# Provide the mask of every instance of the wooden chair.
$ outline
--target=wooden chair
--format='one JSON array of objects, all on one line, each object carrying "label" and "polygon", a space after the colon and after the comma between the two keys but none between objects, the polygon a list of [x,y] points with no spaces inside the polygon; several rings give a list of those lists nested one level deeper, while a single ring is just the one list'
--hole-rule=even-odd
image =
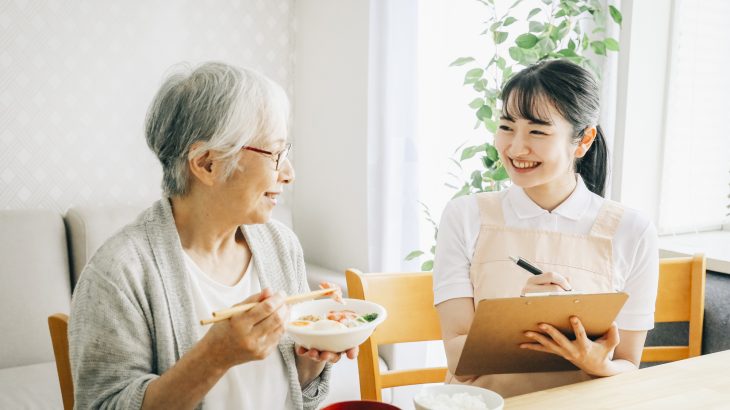
[{"label": "wooden chair", "polygon": [[382,401],[381,389],[386,388],[418,384],[445,382],[446,367],[403,370],[395,370],[381,373],[378,358],[378,347],[382,344],[387,344],[439,340],[442,339],[438,314],[433,304],[433,281],[431,272],[364,274],[357,270],[352,269],[345,271],[349,297],[375,302],[385,307],[389,316],[360,347],[358,362],[361,399]]},{"label": "wooden chair", "polygon": [[679,360],[701,355],[704,309],[704,304],[706,267],[704,254],[697,254],[691,257],[660,259],[658,292],[655,313],[655,323],[674,322],[689,322],[689,346],[667,346],[645,347],[642,354],[641,362],[663,362]]},{"label": "wooden chair", "polygon": [[66,410],[72,410],[74,405],[74,392],[69,355],[68,334],[67,332],[69,315],[57,313],[48,317],[48,322],[54,353],[64,408]]}]

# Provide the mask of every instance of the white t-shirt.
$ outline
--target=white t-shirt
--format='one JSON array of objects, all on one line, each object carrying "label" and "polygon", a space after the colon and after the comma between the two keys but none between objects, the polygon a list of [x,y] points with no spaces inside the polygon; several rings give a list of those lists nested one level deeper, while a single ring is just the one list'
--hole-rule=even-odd
[{"label": "white t-shirt", "polygon": [[[653,328],[658,275],[658,240],[656,230],[650,220],[635,210],[627,208],[612,241],[613,253],[613,286],[615,290],[629,293],[629,298],[616,319],[618,327],[625,330],[648,330]],[[455,199],[448,203],[440,220],[434,265],[434,281],[435,305],[452,298],[473,297],[473,287],[470,280],[470,268],[480,230],[479,207],[475,196],[463,196]],[[587,235],[591,228],[605,199],[589,191],[579,174],[576,189],[563,203],[551,212],[541,208],[529,198],[521,187],[514,185],[500,193],[505,223],[507,227]]]},{"label": "white t-shirt", "polygon": [[[279,409],[290,409],[293,405],[290,398],[287,371],[281,354],[276,348],[269,356],[262,360],[245,363],[229,369],[204,398],[206,409],[234,409],[238,410]],[[190,281],[192,287],[194,310],[199,319],[210,317],[212,311],[228,307],[241,302],[250,295],[261,291],[257,272],[252,259],[246,272],[239,282],[233,286],[226,286],[215,281],[200,269],[187,253],[183,252]],[[202,338],[211,326],[199,326],[199,338]]]}]

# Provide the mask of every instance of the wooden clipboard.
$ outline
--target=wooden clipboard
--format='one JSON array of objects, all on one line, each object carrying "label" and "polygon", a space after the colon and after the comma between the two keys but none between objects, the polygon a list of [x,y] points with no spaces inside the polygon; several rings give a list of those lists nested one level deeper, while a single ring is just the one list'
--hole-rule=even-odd
[{"label": "wooden clipboard", "polygon": [[569,320],[571,316],[579,317],[590,339],[600,337],[609,329],[628,297],[623,291],[614,293],[559,295],[490,299],[481,300],[476,308],[475,316],[454,375],[476,375],[541,372],[573,370],[578,369],[573,364],[557,355],[520,348],[518,344],[535,341],[524,336],[524,331],[531,330],[539,332],[538,323],[550,323],[570,338],[575,339]]}]

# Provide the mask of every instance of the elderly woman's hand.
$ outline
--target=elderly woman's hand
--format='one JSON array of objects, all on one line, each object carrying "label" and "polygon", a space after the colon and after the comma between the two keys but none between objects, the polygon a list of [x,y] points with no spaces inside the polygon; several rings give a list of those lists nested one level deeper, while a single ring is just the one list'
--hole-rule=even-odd
[{"label": "elderly woman's hand", "polygon": [[316,349],[307,349],[298,345],[296,347],[296,353],[300,356],[319,362],[326,362],[337,363],[340,359],[343,353],[350,359],[356,359],[359,353],[359,347],[355,347],[343,352],[336,352],[320,351]]},{"label": "elderly woman's hand", "polygon": [[229,368],[238,364],[264,359],[275,350],[284,332],[284,325],[288,316],[288,308],[283,294],[279,293],[275,294],[268,288],[259,293],[251,296],[241,303],[261,302],[247,312],[235,314],[228,320],[221,321],[212,326],[205,337],[214,351],[210,358],[219,360],[221,365],[225,368]]}]

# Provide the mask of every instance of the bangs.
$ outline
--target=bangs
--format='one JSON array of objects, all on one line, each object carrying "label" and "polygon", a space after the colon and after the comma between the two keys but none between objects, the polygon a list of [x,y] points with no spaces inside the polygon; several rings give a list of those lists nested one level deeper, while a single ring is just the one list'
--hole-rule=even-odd
[{"label": "bangs", "polygon": [[562,115],[562,111],[556,102],[547,95],[541,84],[528,77],[523,77],[519,83],[508,84],[503,91],[503,96],[502,117],[509,120],[523,119],[540,124],[553,124],[551,112],[551,108],[553,108]]}]

